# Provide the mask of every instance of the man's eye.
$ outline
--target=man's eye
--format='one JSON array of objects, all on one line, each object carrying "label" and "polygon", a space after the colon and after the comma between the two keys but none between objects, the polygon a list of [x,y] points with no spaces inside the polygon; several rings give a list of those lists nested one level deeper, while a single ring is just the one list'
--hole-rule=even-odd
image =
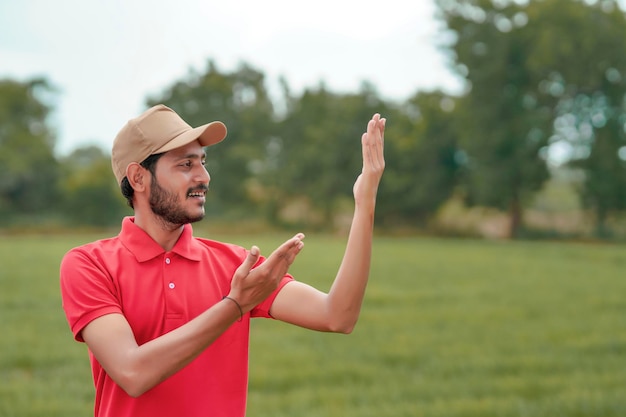
[{"label": "man's eye", "polygon": [[204,160],[202,160],[201,163],[203,166],[206,166],[206,161]]}]

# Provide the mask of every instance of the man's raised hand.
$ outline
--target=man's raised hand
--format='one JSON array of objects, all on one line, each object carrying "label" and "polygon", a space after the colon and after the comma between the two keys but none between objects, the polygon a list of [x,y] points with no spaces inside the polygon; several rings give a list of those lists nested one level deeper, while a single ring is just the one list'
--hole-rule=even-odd
[{"label": "man's raised hand", "polygon": [[366,132],[362,134],[361,142],[362,146],[363,164],[362,172],[357,179],[353,188],[354,197],[357,204],[364,202],[375,202],[376,195],[379,183],[385,167],[384,152],[384,134],[386,119],[381,117],[377,112],[368,123]]}]

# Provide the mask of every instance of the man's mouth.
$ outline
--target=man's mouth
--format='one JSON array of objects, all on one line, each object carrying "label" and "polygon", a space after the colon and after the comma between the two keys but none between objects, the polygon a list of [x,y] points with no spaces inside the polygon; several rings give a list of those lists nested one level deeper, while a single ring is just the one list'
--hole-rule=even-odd
[{"label": "man's mouth", "polygon": [[187,197],[188,198],[204,198],[206,195],[207,191],[208,190],[204,188],[202,189],[198,189],[188,192]]}]

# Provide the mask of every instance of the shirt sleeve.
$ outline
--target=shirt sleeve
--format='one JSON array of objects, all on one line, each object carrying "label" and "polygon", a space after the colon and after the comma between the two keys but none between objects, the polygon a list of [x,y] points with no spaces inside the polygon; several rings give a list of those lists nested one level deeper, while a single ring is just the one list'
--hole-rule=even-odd
[{"label": "shirt sleeve", "polygon": [[116,313],[122,314],[122,310],[117,289],[111,277],[102,265],[86,251],[76,248],[68,252],[62,260],[60,268],[60,285],[63,308],[70,328],[76,341],[84,342],[81,332],[88,323],[97,318],[107,314]]},{"label": "shirt sleeve", "polygon": [[270,309],[275,299],[282,288],[289,282],[293,281],[294,279],[290,274],[286,274],[281,280],[276,290],[267,298],[261,303],[254,308],[251,312],[251,317],[273,318],[270,314]]},{"label": "shirt sleeve", "polygon": [[[275,299],[282,288],[289,282],[294,280],[293,276],[289,274],[285,274],[281,280],[278,286],[275,291],[270,294],[265,300],[252,309],[250,313],[251,317],[272,318],[270,314],[270,309]],[[265,257],[261,256],[257,262],[254,267],[256,267],[266,261]],[[242,262],[247,256],[249,250],[241,248],[245,251],[240,261]]]}]

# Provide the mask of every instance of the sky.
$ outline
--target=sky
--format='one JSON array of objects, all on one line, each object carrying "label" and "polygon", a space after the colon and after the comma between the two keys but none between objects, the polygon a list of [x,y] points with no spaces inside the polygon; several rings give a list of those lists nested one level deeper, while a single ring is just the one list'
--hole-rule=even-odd
[{"label": "sky", "polygon": [[320,0],[303,2],[290,0],[240,1],[179,0],[175,1],[149,0],[22,0],[18,1],[0,1],[0,77],[23,81],[43,76],[59,90],[54,99],[55,112],[50,119],[57,133],[56,153],[63,156],[79,146],[95,144],[108,151],[116,134],[126,121],[144,111],[146,98],[160,93],[174,82],[183,78],[192,70],[203,72],[211,59],[221,72],[234,71],[243,61],[265,74],[270,91],[276,88],[279,77],[284,77],[294,93],[317,86],[322,81],[333,92],[357,92],[363,80],[371,82],[383,98],[401,101],[419,92],[439,88],[452,93],[461,89],[460,81],[449,71],[444,54],[437,47],[441,34],[441,22],[435,19],[435,8],[432,0]]}]

